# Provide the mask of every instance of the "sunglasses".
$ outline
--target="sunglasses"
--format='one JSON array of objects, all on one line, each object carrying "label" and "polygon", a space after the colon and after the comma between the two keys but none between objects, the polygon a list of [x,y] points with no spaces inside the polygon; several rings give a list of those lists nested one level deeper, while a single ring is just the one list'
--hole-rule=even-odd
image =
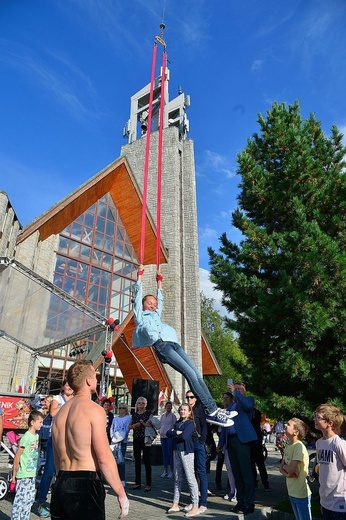
[{"label": "sunglasses", "polygon": [[191,399],[196,399],[196,397],[192,395],[193,396],[189,395],[191,396],[186,396],[186,400],[187,398],[188,400]]}]

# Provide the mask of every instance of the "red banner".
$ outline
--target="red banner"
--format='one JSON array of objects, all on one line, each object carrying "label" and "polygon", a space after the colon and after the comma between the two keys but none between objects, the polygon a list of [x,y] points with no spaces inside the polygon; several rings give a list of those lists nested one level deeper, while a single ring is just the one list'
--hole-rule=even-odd
[{"label": "red banner", "polygon": [[6,396],[0,395],[0,406],[2,407],[4,414],[4,430],[27,429],[27,420],[29,415],[31,411],[30,403],[32,398],[29,398],[17,396]]}]

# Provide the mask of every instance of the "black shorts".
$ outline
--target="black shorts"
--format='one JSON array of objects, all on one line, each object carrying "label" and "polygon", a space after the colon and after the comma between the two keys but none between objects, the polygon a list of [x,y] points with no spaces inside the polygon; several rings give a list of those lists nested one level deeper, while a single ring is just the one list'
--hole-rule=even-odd
[{"label": "black shorts", "polygon": [[53,487],[50,511],[52,519],[59,520],[105,520],[105,490],[99,473],[92,471],[60,471]]}]

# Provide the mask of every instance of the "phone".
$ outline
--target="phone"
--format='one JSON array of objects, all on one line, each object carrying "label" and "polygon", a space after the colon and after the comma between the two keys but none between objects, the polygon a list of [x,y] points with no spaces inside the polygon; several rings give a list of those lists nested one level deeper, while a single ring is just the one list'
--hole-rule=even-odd
[{"label": "phone", "polygon": [[232,385],[233,383],[233,379],[231,378],[227,380],[227,385]]}]

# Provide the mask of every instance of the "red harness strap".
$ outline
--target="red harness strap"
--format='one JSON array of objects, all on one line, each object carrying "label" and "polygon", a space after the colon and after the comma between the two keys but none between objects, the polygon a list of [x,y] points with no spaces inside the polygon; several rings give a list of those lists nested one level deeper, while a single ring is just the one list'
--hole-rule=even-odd
[{"label": "red harness strap", "polygon": [[165,50],[162,56],[161,79],[161,95],[160,100],[159,123],[158,155],[157,176],[157,231],[156,254],[156,264],[158,270],[160,265],[160,261],[161,227],[161,211],[162,189],[162,162],[163,140],[165,97],[164,93],[165,93],[166,64],[166,53]]},{"label": "red harness strap", "polygon": [[[140,264],[144,264],[145,240],[146,215],[147,207],[147,198],[149,169],[150,147],[151,128],[153,99],[155,78],[155,74],[157,47],[157,42],[161,43],[164,47],[164,51],[162,56],[161,75],[160,103],[159,110],[159,124],[158,147],[157,176],[157,218],[156,261],[157,269],[159,269],[160,262],[161,228],[161,204],[162,182],[162,162],[163,140],[164,120],[165,98],[166,62],[166,51],[165,43],[162,37],[162,31],[160,37],[156,36],[153,50],[151,76],[148,113],[148,119],[146,139],[145,160],[144,169],[143,192],[142,217],[140,243]],[[164,23],[159,27],[164,30]]]},{"label": "red harness strap", "polygon": [[153,49],[152,62],[151,79],[149,99],[148,122],[146,138],[146,142],[145,159],[144,170],[143,193],[142,216],[141,226],[140,249],[140,264],[144,264],[145,235],[146,218],[147,198],[148,183],[149,165],[150,140],[151,132],[152,108],[155,77],[157,46],[155,41]]}]

